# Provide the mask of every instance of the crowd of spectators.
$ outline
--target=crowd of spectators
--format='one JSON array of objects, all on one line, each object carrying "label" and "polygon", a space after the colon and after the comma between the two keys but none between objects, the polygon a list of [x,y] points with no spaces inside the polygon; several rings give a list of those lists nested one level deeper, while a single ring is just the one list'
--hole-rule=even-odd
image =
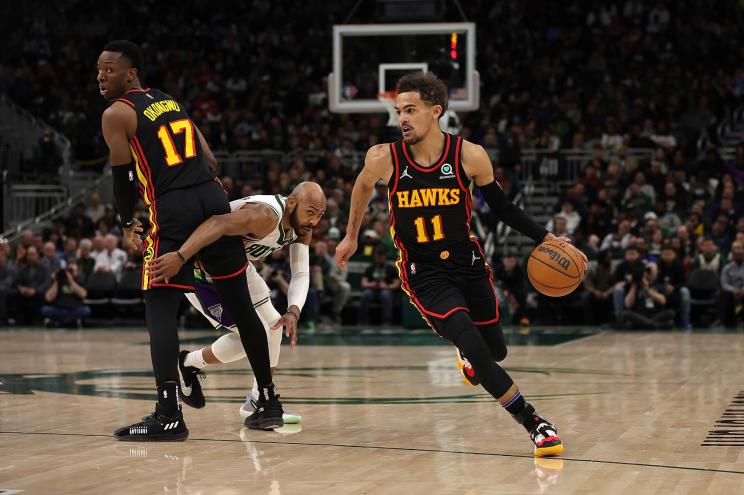
[{"label": "crowd of spectators", "polygon": [[[703,295],[688,287],[697,269],[723,274],[720,321],[732,324],[744,298],[737,271],[726,266],[737,261],[737,242],[744,242],[744,146],[737,147],[735,159],[725,162],[713,147],[699,159],[695,141],[743,99],[744,67],[741,63],[742,8],[732,1],[712,9],[702,0],[660,1],[619,0],[588,7],[584,2],[492,2],[480,0],[463,3],[465,15],[477,21],[477,63],[482,81],[480,110],[460,116],[463,136],[499,152],[494,174],[511,197],[517,191],[522,149],[572,148],[590,152],[593,158],[581,166],[580,177],[561,196],[548,228],[571,238],[594,260],[584,288],[571,296],[587,304],[587,323],[600,323],[602,315],[615,315],[615,325],[630,325],[660,308],[674,309],[674,325],[688,326]],[[8,41],[0,58],[0,90],[70,138],[79,164],[106,155],[98,120],[106,104],[97,93],[93,63],[106,40],[126,37],[142,44],[147,62],[143,82],[166,91],[185,105],[214,150],[268,150],[293,151],[291,163],[268,160],[259,175],[223,178],[231,199],[258,193],[287,193],[299,180],[319,181],[328,196],[328,211],[316,230],[313,248],[313,283],[303,319],[367,321],[369,315],[394,324],[402,293],[376,260],[395,255],[387,223],[386,187],[377,187],[361,230],[359,256],[373,268],[354,274],[340,271],[333,261],[334,248],[343,236],[356,165],[342,159],[348,150],[361,151],[390,137],[383,117],[368,115],[332,115],[325,100],[326,76],[331,70],[331,25],[345,20],[349,6],[341,1],[314,3],[251,1],[220,9],[201,1],[190,1],[181,10],[156,0],[109,6],[105,16],[96,14],[95,4],[87,0],[24,3],[1,10]],[[0,262],[0,319],[53,319],[43,306],[86,299],[74,284],[84,289],[93,273],[107,272],[120,280],[125,272],[139,270],[142,256],[117,248],[119,232],[114,209],[95,195],[43,232],[24,232],[17,245],[4,244]],[[530,320],[529,286],[524,279],[522,259],[510,256],[492,260],[516,323]],[[280,303],[290,277],[285,252],[278,252],[265,262],[263,271]],[[627,151],[631,148],[654,148],[650,160],[637,160]],[[52,152],[42,138],[38,160],[46,171]],[[477,220],[487,229],[493,226],[486,208]],[[321,160],[305,161],[306,151],[321,152]],[[356,14],[371,20],[367,5]],[[349,300],[360,310],[348,315]],[[669,317],[653,324],[668,327]]]},{"label": "crowd of spectators", "polygon": [[[330,152],[363,151],[388,136],[384,117],[365,115],[333,115],[327,110],[326,77],[331,71],[331,25],[344,21],[352,8],[342,0],[300,4],[286,0],[239,2],[219,9],[207,2],[192,0],[178,7],[152,0],[108,6],[104,16],[90,0],[64,0],[57,2],[26,2],[5,8],[2,14],[6,43],[0,58],[0,90],[71,138],[74,157],[81,162],[105,156],[106,148],[100,133],[100,114],[106,104],[98,94],[93,67],[103,43],[113,38],[129,38],[143,45],[147,62],[142,81],[167,92],[184,103],[213,148],[223,150],[309,150]],[[462,3],[464,15],[477,24],[477,66],[481,75],[481,109],[461,116],[464,137],[492,148],[499,148],[506,168],[518,165],[520,148],[575,148],[591,150],[594,143],[615,151],[624,144],[633,148],[660,145],[678,148],[688,159],[695,151],[696,138],[739,100],[744,90],[744,67],[741,62],[743,8],[736,2],[725,2],[712,9],[704,0],[658,1],[620,0],[591,4],[577,0],[566,2],[476,0]],[[369,22],[375,19],[374,2],[366,2],[346,21]],[[369,73],[365,60],[344,60],[350,73]],[[445,1],[443,20],[461,20],[459,10]]]}]

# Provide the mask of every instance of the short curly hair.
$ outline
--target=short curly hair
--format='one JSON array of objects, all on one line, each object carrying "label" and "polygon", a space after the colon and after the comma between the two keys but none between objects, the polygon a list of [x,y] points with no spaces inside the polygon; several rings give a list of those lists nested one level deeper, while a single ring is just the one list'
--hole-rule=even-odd
[{"label": "short curly hair", "polygon": [[442,114],[446,111],[448,104],[448,91],[446,85],[432,72],[418,72],[405,75],[398,80],[396,88],[398,93],[409,92],[418,92],[421,99],[429,105],[438,105],[442,106]]}]

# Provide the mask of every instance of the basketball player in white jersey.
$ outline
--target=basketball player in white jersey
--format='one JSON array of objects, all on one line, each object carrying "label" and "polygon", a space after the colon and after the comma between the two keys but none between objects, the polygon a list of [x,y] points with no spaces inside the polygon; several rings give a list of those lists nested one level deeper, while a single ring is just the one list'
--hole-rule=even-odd
[{"label": "basketball player in white jersey", "polygon": [[[297,186],[288,197],[264,195],[251,196],[230,202],[231,213],[212,217],[197,228],[176,253],[170,253],[151,262],[148,270],[155,280],[166,280],[180,269],[181,256],[186,259],[203,246],[224,235],[241,235],[249,261],[258,261],[289,244],[291,275],[287,297],[289,309],[281,316],[270,302],[270,289],[250,262],[246,270],[251,299],[267,333],[272,374],[278,364],[283,326],[292,346],[296,344],[297,323],[309,289],[309,246],[313,228],[320,220],[326,209],[326,200],[320,185],[310,182],[304,182]],[[206,274],[202,272],[201,277],[197,277],[196,293],[187,293],[188,300],[217,328],[222,327],[232,331],[206,347],[192,352],[180,351],[179,367],[183,402],[198,409],[205,406],[205,400],[199,381],[199,376],[207,365],[233,362],[245,357],[242,343],[231,317],[224,309]],[[249,428],[258,395],[258,389],[254,379],[254,388],[239,412]],[[297,423],[300,419],[299,415],[284,412],[285,423]]]}]

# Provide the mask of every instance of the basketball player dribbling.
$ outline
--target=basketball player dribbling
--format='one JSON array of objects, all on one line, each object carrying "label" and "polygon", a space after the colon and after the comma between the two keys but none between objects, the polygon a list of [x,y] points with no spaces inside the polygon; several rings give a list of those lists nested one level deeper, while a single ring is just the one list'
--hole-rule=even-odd
[{"label": "basketball player dribbling", "polygon": [[397,266],[404,290],[432,329],[458,349],[458,364],[467,382],[473,385],[481,384],[529,433],[536,457],[559,455],[564,451],[555,426],[540,416],[524,398],[510,376],[498,364],[507,354],[491,272],[479,243],[470,233],[471,203],[470,184],[474,181],[497,218],[538,242],[551,239],[570,240],[557,237],[533,221],[525,212],[509,201],[494,178],[491,161],[482,147],[441,131],[438,122],[447,106],[447,87],[432,72],[405,75],[398,81],[395,107],[402,132],[402,141],[377,145],[367,152],[364,165],[355,183],[352,195],[346,236],[336,249],[337,263],[343,267],[356,250],[360,225],[376,181],[383,180],[388,184],[391,230],[399,255]]},{"label": "basketball player dribbling", "polygon": [[[114,436],[120,441],[177,441],[187,439],[188,433],[178,401],[178,376],[179,343],[177,329],[177,314],[183,291],[194,291],[193,259],[183,256],[177,249],[200,224],[211,216],[231,212],[227,195],[215,177],[216,161],[203,137],[181,105],[162,91],[141,87],[140,78],[143,67],[142,49],[130,41],[119,40],[107,43],[99,57],[97,79],[101,96],[112,103],[102,115],[102,131],[110,152],[115,200],[123,228],[123,242],[126,247],[137,247],[142,226],[133,216],[137,193],[136,183],[149,212],[149,232],[144,243],[143,283],[151,356],[158,397],[155,411],[140,422],[116,430]],[[266,333],[251,301],[245,275],[247,260],[240,238],[224,236],[198,252],[202,264],[209,272],[222,302],[234,318],[245,350],[259,385],[260,395],[254,421],[258,428],[269,429],[282,426],[282,408],[272,382]],[[183,262],[177,274],[160,282],[153,281],[144,270],[144,265],[161,254],[175,252]]]}]

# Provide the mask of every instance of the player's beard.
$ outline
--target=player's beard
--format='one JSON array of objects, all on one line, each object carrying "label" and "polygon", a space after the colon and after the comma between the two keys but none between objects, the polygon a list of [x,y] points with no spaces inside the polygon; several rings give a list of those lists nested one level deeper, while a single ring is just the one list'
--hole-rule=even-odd
[{"label": "player's beard", "polygon": [[295,233],[299,234],[303,234],[306,232],[304,228],[311,229],[311,227],[300,223],[297,212],[297,206],[291,213],[290,216],[290,223]]}]

